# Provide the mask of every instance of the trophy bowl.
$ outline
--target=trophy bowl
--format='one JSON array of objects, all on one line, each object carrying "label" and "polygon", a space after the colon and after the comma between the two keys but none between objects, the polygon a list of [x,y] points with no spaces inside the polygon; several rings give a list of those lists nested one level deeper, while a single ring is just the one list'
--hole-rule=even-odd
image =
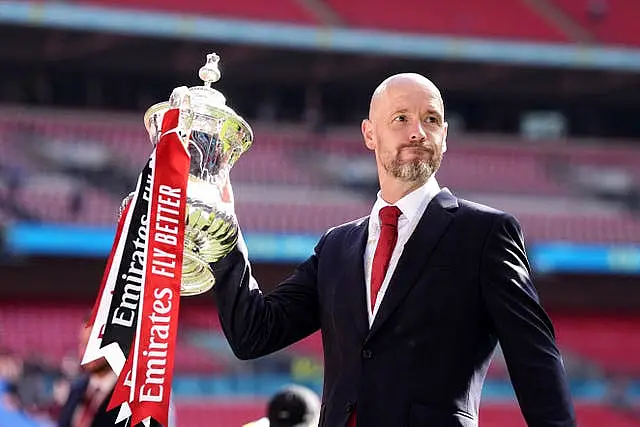
[{"label": "trophy bowl", "polygon": [[[205,85],[190,88],[180,87],[173,91],[187,93],[189,100],[189,112],[180,110],[180,115],[188,115],[187,125],[179,128],[181,138],[186,141],[190,157],[190,167],[187,188],[187,201],[185,235],[181,284],[181,295],[194,295],[206,292],[215,285],[215,278],[209,264],[217,261],[230,252],[238,240],[238,224],[232,207],[222,201],[222,189],[228,179],[231,168],[239,158],[253,143],[253,132],[248,123],[227,105],[225,96],[210,85],[220,79],[219,58],[214,52],[207,56],[206,64],[199,70],[199,76]],[[144,124],[153,145],[159,143],[163,115],[175,104],[171,98],[169,102],[162,102],[149,107],[144,116]]]}]

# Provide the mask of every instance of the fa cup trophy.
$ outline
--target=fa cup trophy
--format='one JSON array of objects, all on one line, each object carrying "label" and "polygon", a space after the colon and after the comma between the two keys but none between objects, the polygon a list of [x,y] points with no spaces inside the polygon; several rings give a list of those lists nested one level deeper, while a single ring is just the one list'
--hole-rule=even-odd
[{"label": "fa cup trophy", "polygon": [[206,292],[214,285],[215,279],[209,265],[229,253],[236,243],[238,236],[238,225],[234,214],[221,199],[222,189],[228,179],[232,166],[253,143],[253,132],[248,123],[226,104],[226,98],[222,93],[212,88],[211,84],[219,80],[221,75],[218,65],[219,57],[214,53],[207,55],[206,63],[199,71],[199,77],[205,83],[201,86],[176,88],[170,101],[156,104],[149,108],[144,115],[144,123],[152,144],[158,144],[164,114],[172,105],[174,96],[190,98],[180,110],[180,115],[188,116],[179,132],[185,132],[181,137],[188,142],[188,150],[190,154],[190,167],[187,188],[187,208],[181,286],[181,295],[194,295]]}]

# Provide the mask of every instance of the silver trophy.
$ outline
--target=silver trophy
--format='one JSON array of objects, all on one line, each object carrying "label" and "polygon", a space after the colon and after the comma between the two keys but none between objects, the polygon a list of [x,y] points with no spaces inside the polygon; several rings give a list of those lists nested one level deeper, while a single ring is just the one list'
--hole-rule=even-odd
[{"label": "silver trophy", "polygon": [[253,132],[248,123],[228,106],[222,93],[212,88],[211,84],[219,80],[221,75],[218,65],[219,57],[214,53],[207,55],[206,63],[199,71],[199,76],[205,85],[190,88],[179,87],[174,90],[169,101],[156,104],[149,108],[144,115],[144,123],[153,145],[159,141],[163,116],[170,108],[180,108],[179,131],[183,140],[188,141],[188,150],[191,156],[187,192],[187,209],[181,287],[181,295],[196,295],[207,291],[214,285],[215,279],[209,264],[217,261],[230,252],[237,242],[238,226],[235,215],[227,204],[222,202],[222,189],[228,178],[231,168],[238,159],[253,143]]}]

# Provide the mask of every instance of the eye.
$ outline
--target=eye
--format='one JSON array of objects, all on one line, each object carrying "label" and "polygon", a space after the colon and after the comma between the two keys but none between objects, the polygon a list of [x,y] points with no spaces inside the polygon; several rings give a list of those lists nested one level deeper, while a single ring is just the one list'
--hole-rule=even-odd
[{"label": "eye", "polygon": [[392,120],[399,122],[406,122],[407,120],[407,116],[404,114],[400,114],[393,118],[395,119]]},{"label": "eye", "polygon": [[439,123],[439,119],[437,116],[431,115],[426,117],[425,120],[426,123]]}]

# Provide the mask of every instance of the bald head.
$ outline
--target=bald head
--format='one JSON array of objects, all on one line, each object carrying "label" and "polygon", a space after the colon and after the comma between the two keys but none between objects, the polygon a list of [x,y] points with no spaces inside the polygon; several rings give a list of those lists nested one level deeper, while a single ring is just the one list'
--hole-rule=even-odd
[{"label": "bald head", "polygon": [[[382,194],[390,197],[385,200],[391,203],[409,190],[414,189],[423,184],[438,170],[446,148],[446,140],[448,125],[444,119],[444,107],[441,93],[434,83],[422,75],[411,73],[395,74],[386,79],[377,87],[372,96],[370,105],[369,118],[362,121],[361,129],[366,147],[375,153]],[[404,189],[394,196],[394,190]]]},{"label": "bald head", "polygon": [[422,75],[415,73],[400,73],[389,77],[382,82],[375,90],[371,98],[369,113],[369,119],[373,121],[390,97],[394,96],[398,92],[415,90],[424,92],[436,98],[442,110],[441,113],[444,117],[444,103],[440,92],[436,85],[430,80]]}]

